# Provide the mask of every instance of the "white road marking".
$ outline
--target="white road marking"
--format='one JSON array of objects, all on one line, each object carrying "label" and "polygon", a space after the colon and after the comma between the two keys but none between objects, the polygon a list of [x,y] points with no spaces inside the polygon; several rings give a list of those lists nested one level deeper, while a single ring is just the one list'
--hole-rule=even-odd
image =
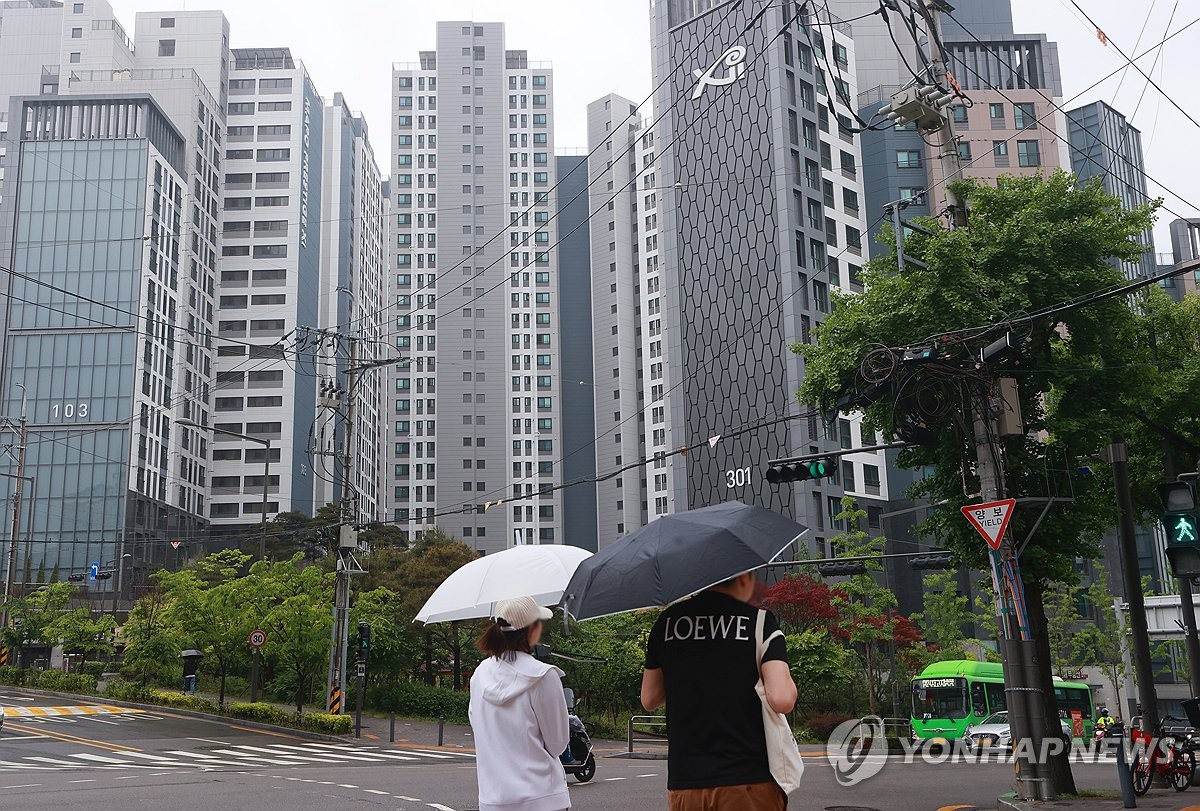
[{"label": "white road marking", "polygon": [[393,795],[396,797],[403,800],[411,802],[421,802],[420,798],[416,798],[402,795]]},{"label": "white road marking", "polygon": [[427,803],[428,806],[435,809],[438,809],[438,811],[455,811],[455,810],[447,806],[437,803]]},{"label": "white road marking", "polygon": [[605,781],[619,781],[627,779],[624,777],[610,777],[608,778],[604,778]]},{"label": "white road marking", "polygon": [[359,786],[348,784],[338,784],[339,787],[350,789],[357,789],[358,787]]},{"label": "white road marking", "polygon": [[[414,750],[395,750],[398,752],[404,754],[437,759],[453,759],[454,756],[433,753]],[[379,753],[383,755],[387,753]],[[467,753],[463,753],[465,757]]]},{"label": "white road marking", "polygon": [[378,795],[382,795],[387,796],[389,792],[379,790],[369,789],[364,789],[364,792]]},{"label": "white road marking", "polygon": [[13,789],[31,787],[39,787],[43,784],[20,784],[16,785],[2,786],[3,789]]},{"label": "white road marking", "polygon": [[[256,756],[246,752],[242,752],[235,750],[226,749],[224,750],[212,750],[218,754],[228,755],[232,757],[249,758],[253,758],[264,763],[272,765],[299,765],[299,761],[291,760],[273,759],[260,756]],[[246,765],[244,761],[242,765]]]},{"label": "white road marking", "polygon": [[655,773],[651,773],[653,774],[643,774],[637,775],[637,777],[642,778],[656,777],[659,776]]},{"label": "white road marking", "polygon": [[94,779],[81,779],[79,780],[72,780],[67,782],[73,784],[80,783],[85,783],[98,782]]},{"label": "white road marking", "polygon": [[89,753],[82,753],[80,754],[71,754],[70,757],[103,763],[130,766],[135,765],[128,762]]},{"label": "white road marking", "polygon": [[[357,761],[378,763],[377,753],[372,752],[370,757],[358,756],[343,753],[339,751],[328,751],[298,746],[280,744],[276,744],[271,746],[275,750],[288,750],[283,752],[275,751],[274,753],[279,756],[312,759],[316,759],[320,761],[332,760]],[[297,752],[304,752],[305,756],[291,754],[293,750]]]}]

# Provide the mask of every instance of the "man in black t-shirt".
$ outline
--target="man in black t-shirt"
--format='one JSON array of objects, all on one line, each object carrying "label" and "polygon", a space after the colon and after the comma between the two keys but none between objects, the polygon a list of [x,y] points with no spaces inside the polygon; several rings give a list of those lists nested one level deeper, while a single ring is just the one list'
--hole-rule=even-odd
[{"label": "man in black t-shirt", "polygon": [[[755,637],[758,610],[747,602],[754,592],[754,574],[744,573],[665,610],[652,629],[647,648],[641,698],[644,707],[651,711],[667,703],[668,786],[671,811],[699,809],[735,809],[739,811],[784,811],[788,799],[771,776],[768,765],[761,705],[755,686],[760,676]],[[796,688],[790,673],[784,641],[781,635],[770,642],[762,658],[761,673],[769,705],[777,712],[789,713],[796,701]],[[769,638],[779,626],[775,616],[766,612],[763,639]]]}]

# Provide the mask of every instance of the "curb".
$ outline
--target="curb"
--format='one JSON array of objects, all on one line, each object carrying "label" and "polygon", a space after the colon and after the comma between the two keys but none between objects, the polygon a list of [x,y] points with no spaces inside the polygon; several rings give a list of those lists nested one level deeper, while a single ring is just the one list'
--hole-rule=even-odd
[{"label": "curb", "polygon": [[606,758],[613,759],[652,760],[666,760],[668,756],[666,752],[642,752],[625,752],[603,756]]},{"label": "curb", "polygon": [[32,688],[5,686],[13,692],[45,697],[59,697],[83,703],[95,703],[100,700],[107,704],[158,713],[167,712],[185,717],[236,725],[262,731],[280,733],[315,741],[346,743],[350,742],[350,738],[237,718],[232,716],[220,715],[162,705],[138,703],[108,698],[104,696],[90,696],[50,691]]}]

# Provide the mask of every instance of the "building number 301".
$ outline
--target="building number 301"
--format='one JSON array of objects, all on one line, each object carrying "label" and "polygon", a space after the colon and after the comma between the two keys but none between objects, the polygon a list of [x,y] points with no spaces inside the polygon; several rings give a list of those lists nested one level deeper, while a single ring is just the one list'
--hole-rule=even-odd
[{"label": "building number 301", "polygon": [[751,467],[745,467],[732,470],[725,471],[725,474],[728,488],[742,487],[750,484],[751,478]]},{"label": "building number 301", "polygon": [[51,405],[51,415],[52,419],[75,419],[73,418],[87,419],[89,415],[89,408],[88,403],[82,402],[80,403],[67,403],[63,404],[55,403]]}]

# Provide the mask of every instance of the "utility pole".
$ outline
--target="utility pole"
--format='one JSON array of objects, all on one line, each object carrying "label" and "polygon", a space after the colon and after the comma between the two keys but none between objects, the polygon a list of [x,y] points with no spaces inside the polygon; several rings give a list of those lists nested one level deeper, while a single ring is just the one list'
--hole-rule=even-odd
[{"label": "utility pole", "polygon": [[1135,528],[1129,477],[1127,448],[1124,437],[1117,435],[1108,447],[1108,460],[1112,466],[1119,514],[1119,544],[1123,581],[1128,607],[1128,617],[1139,703],[1142,707],[1142,729],[1154,734],[1158,727],[1157,698],[1154,684],[1145,605],[1136,545]]},{"label": "utility pole", "polygon": [[12,507],[13,511],[9,552],[4,594],[5,600],[0,617],[0,627],[7,627],[9,622],[9,604],[14,595],[15,585],[15,573],[18,557],[18,545],[20,537],[23,486],[25,479],[25,471],[27,440],[27,400],[25,387],[16,383],[22,391],[21,411],[18,424],[18,455]]},{"label": "utility pole", "polygon": [[[1009,710],[1008,716],[1015,748],[1016,790],[1021,797],[1039,800],[1054,799],[1055,787],[1050,777],[1050,765],[1040,763],[1046,723],[1044,697],[1037,676],[1037,646],[1031,629],[1020,629],[1017,617],[1005,618],[1007,598],[1000,569],[1001,555],[1012,560],[1012,567],[1018,565],[1018,550],[1010,533],[999,550],[992,555],[992,586],[995,590],[995,601],[1004,673],[1004,690]],[[998,393],[996,381],[990,378],[972,397],[973,423],[980,496],[985,502],[1004,499],[1004,474],[995,411]],[[942,115],[938,160],[941,164],[949,228],[967,228],[967,205],[954,190],[953,182],[962,178],[962,163],[952,115]],[[942,0],[920,0],[923,16],[930,32],[930,80],[936,90],[952,84],[942,53],[941,20]],[[937,103],[937,96],[927,93],[924,100]],[[1015,590],[1021,587],[1009,579],[1009,585]],[[1021,750],[1021,741],[1028,741],[1026,751]]]},{"label": "utility pole", "polygon": [[347,677],[346,666],[351,588],[350,578],[352,570],[358,569],[352,554],[357,545],[357,533],[354,528],[356,514],[353,481],[354,457],[354,423],[356,412],[355,404],[358,375],[357,340],[351,337],[349,341],[349,357],[347,369],[346,418],[343,457],[341,468],[341,522],[338,533],[335,591],[333,614],[332,643],[328,676],[327,711],[338,715],[346,709],[345,692]]}]

